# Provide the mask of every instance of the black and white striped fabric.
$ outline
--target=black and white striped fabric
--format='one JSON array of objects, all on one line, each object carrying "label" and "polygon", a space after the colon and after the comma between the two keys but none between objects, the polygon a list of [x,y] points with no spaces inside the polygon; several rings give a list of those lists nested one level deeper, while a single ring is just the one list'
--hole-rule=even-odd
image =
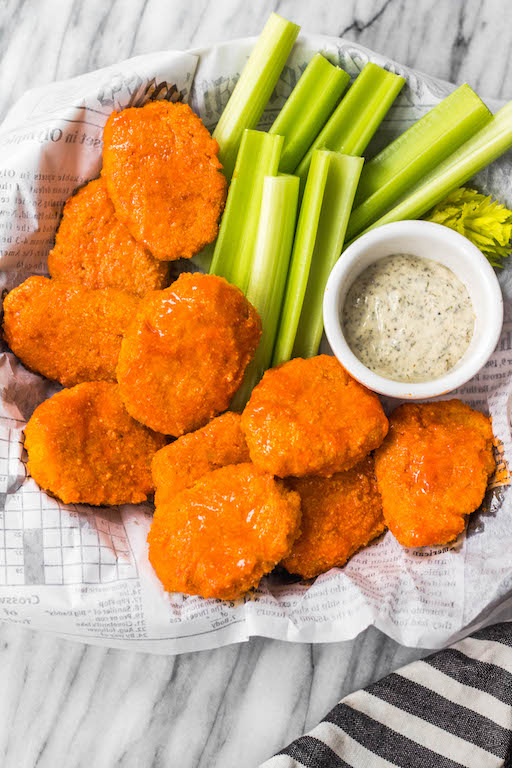
[{"label": "black and white striped fabric", "polygon": [[512,623],[502,623],[482,630],[451,647],[405,667],[363,690],[351,694],[341,701],[314,730],[291,744],[278,755],[264,763],[260,768],[389,768],[396,766],[407,768],[485,768],[512,767]]}]

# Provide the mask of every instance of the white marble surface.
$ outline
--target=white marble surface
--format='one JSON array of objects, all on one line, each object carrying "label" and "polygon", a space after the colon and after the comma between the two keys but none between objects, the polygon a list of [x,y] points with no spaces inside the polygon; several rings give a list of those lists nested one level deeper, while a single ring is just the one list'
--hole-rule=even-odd
[{"label": "white marble surface", "polygon": [[[420,650],[403,648],[372,629],[348,643],[311,646],[260,640],[213,651],[168,658],[84,646],[3,623],[0,627],[0,765],[4,768],[203,768],[251,768],[314,725],[341,696],[426,653]],[[0,119],[18,94],[30,87],[79,74],[130,56],[166,48],[184,48],[257,33],[272,9],[302,25],[307,31],[343,36],[431,74],[458,82],[467,81],[484,96],[512,98],[512,3],[508,0],[342,0],[256,0],[82,0],[0,0]]]}]

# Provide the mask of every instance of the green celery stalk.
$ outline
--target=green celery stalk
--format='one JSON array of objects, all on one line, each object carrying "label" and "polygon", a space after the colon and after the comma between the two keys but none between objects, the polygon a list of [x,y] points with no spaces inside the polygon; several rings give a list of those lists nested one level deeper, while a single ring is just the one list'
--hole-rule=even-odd
[{"label": "green celery stalk", "polygon": [[347,237],[351,238],[378,218],[428,173],[492,119],[492,114],[469,86],[465,83],[447,97],[364,166],[357,192],[355,206],[348,225]]},{"label": "green celery stalk", "polygon": [[224,172],[229,181],[232,175],[243,132],[246,128],[254,128],[259,121],[266,105],[277,82],[299,32],[300,27],[284,19],[279,15],[272,13],[258,39],[214,131],[213,136],[219,144],[219,157],[224,167]]},{"label": "green celery stalk", "polygon": [[349,155],[362,155],[368,144],[405,82],[404,78],[387,71],[372,63],[367,63],[328,121],[295,171],[301,179],[301,188],[305,184],[313,150],[326,149]]},{"label": "green celery stalk", "polygon": [[402,220],[419,218],[448,195],[512,147],[512,100],[498,111],[486,125],[464,144],[447,158],[420,182],[393,208],[367,228],[361,234],[384,224]]},{"label": "green celery stalk", "polygon": [[353,202],[364,162],[363,158],[350,156],[332,152],[330,162],[307,286],[293,349],[293,357],[309,358],[318,354],[323,328],[323,298],[326,284],[331,271],[341,254],[345,235]]},{"label": "green celery stalk", "polygon": [[250,396],[252,390],[270,364],[277,330],[295,230],[299,188],[299,177],[287,175],[281,175],[277,177],[266,176],[263,183],[263,191],[254,260],[246,294],[247,298],[257,310],[262,320],[262,336],[254,358],[246,369],[244,380],[231,405],[236,410],[242,410]]},{"label": "green celery stalk", "polygon": [[222,276],[245,292],[249,279],[260,213],[264,176],[277,174],[284,137],[253,130],[245,130],[238,155],[233,179],[230,186],[210,269],[211,274]]},{"label": "green celery stalk", "polygon": [[290,359],[292,352],[305,294],[315,244],[331,157],[331,152],[318,150],[313,153],[308,177],[300,210],[280,320],[272,361],[273,367]]},{"label": "green celery stalk", "polygon": [[283,135],[285,139],[280,164],[280,171],[287,173],[293,172],[328,118],[350,81],[348,73],[332,64],[318,52],[310,61],[283,108],[270,128],[269,133]]}]

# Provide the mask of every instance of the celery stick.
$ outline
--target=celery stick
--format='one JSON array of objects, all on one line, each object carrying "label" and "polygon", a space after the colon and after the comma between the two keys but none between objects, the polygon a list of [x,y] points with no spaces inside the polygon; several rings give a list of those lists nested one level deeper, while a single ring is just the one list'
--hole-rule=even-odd
[{"label": "celery stick", "polygon": [[409,189],[485,125],[492,118],[492,114],[469,86],[465,84],[457,89],[375,157],[364,167],[356,197],[355,207],[350,219],[347,236],[351,238],[381,216]]},{"label": "celery stick", "polygon": [[498,111],[484,127],[444,161],[412,189],[397,205],[367,228],[365,232],[387,223],[408,219],[418,219],[458,187],[464,184],[477,173],[512,147],[512,100]]},{"label": "celery stick", "polygon": [[259,121],[266,105],[277,82],[299,32],[300,27],[272,13],[258,39],[214,131],[213,136],[219,144],[219,157],[224,167],[224,172],[228,180],[231,178],[244,129],[255,127]]},{"label": "celery stick", "polygon": [[331,152],[318,150],[313,153],[297,226],[285,294],[272,362],[274,366],[290,359],[292,352],[305,294],[318,227],[331,156]]},{"label": "celery stick", "polygon": [[326,149],[350,155],[362,155],[368,144],[405,82],[404,78],[389,72],[372,63],[367,63],[324,127],[295,171],[301,179],[301,188],[305,184],[312,154],[315,149]]},{"label": "celery stick", "polygon": [[281,172],[290,173],[295,169],[325,123],[348,84],[350,77],[346,72],[332,64],[318,52],[311,60],[269,131],[272,134],[284,135],[285,139],[280,165]]},{"label": "celery stick", "polygon": [[281,150],[284,138],[253,130],[246,130],[242,139],[235,169],[234,177],[231,183],[209,273],[222,276],[245,292],[250,274],[260,212],[264,176],[277,174]]},{"label": "celery stick", "polygon": [[364,162],[363,158],[331,153],[331,157],[308,281],[293,350],[293,357],[312,357],[318,353],[323,330],[323,299],[325,287],[330,273],[341,253],[346,230],[353,202]]},{"label": "celery stick", "polygon": [[264,180],[261,208],[253,265],[246,293],[247,298],[257,310],[262,320],[262,336],[254,358],[246,370],[243,382],[231,405],[233,409],[240,410],[244,407],[254,387],[259,381],[265,370],[270,366],[286,281],[295,228],[298,201],[299,183],[298,177],[287,175],[281,175],[277,177],[266,176]]}]

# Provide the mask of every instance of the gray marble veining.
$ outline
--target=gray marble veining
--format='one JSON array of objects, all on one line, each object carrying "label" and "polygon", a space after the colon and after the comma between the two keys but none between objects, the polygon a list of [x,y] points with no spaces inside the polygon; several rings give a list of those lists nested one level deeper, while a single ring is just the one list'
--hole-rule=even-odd
[{"label": "gray marble veining", "polygon": [[[0,667],[2,682],[0,701],[0,765],[4,768],[197,768],[252,768],[316,723],[344,695],[427,653],[419,649],[405,649],[371,628],[351,642],[328,645],[296,645],[259,639],[222,649],[167,658],[80,645],[3,623],[0,627]],[[302,25],[306,31],[345,37],[427,73],[459,83],[466,80],[484,96],[512,98],[512,5],[509,0],[342,0],[257,0],[13,0],[0,0],[0,118],[24,90],[114,63],[123,58],[161,49],[194,47],[221,40],[257,34],[272,9]]]},{"label": "gray marble veining", "polygon": [[0,702],[0,762],[3,768],[114,768],[189,768],[230,768],[255,765],[310,728],[345,694],[427,652],[400,647],[372,629],[353,641],[341,644],[315,646],[284,643],[259,639],[217,650],[166,658],[80,645],[4,624],[0,636],[0,658],[3,686]]}]

